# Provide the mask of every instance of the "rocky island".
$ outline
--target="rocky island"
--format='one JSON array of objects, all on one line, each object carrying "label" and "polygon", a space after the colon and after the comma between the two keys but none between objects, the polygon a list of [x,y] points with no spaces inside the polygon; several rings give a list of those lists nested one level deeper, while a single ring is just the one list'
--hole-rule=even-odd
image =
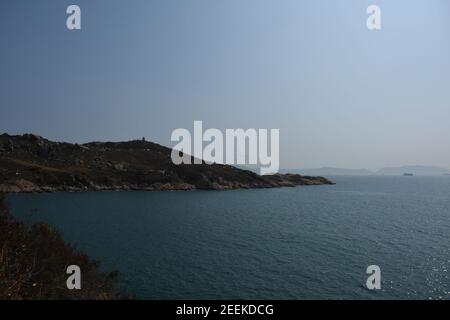
[{"label": "rocky island", "polygon": [[18,135],[2,134],[0,138],[0,193],[41,192],[67,192],[125,190],[144,190],[148,191],[167,190],[211,190],[290,187],[301,185],[312,185],[335,184],[328,179],[321,177],[302,176],[297,174],[280,174],[261,176],[253,172],[222,164],[176,165],[171,162],[171,149],[145,140],[136,140],[125,142],[94,142],[83,144],[75,144],[51,141],[39,136],[30,134]]}]

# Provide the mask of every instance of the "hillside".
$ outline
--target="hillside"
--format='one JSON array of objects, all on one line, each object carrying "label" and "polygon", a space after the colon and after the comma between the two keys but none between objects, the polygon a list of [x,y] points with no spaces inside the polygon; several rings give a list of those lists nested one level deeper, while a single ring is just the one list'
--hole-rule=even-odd
[{"label": "hillside", "polygon": [[47,192],[66,191],[70,192],[112,190],[184,190],[203,189],[210,190],[252,188],[265,188],[286,186],[334,184],[323,177],[312,177],[293,174],[279,174],[268,176],[260,176],[255,173],[226,165],[213,164],[189,165],[174,165],[170,159],[171,149],[148,141],[136,140],[125,142],[93,142],[85,144],[75,144],[60,142],[54,142],[33,134],[15,135],[2,134],[0,138],[0,192]]}]

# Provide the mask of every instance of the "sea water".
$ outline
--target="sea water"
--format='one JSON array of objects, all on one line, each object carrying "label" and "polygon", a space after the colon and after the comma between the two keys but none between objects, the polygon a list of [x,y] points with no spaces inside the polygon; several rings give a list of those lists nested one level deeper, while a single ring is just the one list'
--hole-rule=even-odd
[{"label": "sea water", "polygon": [[[172,192],[111,192],[87,193],[23,194],[9,196],[9,203],[15,216],[30,223],[40,221],[47,222],[61,231],[65,239],[100,262],[104,271],[119,270],[121,282],[128,292],[140,298],[160,299],[450,299],[450,177],[333,177],[337,185],[251,190]],[[378,265],[381,271],[381,290],[367,290],[366,285],[368,265]]]}]

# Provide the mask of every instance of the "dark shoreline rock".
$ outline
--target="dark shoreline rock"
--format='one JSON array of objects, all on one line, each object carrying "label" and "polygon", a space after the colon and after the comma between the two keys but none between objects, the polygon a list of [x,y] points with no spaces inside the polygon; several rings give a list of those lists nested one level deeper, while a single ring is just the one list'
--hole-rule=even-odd
[{"label": "dark shoreline rock", "polygon": [[185,165],[174,165],[170,159],[171,149],[154,143],[141,140],[122,142],[93,142],[82,145],[51,141],[31,134],[12,136],[3,133],[0,137],[0,192],[9,193],[77,192],[98,191],[114,191],[137,190],[143,191],[208,190],[252,189],[257,188],[292,187],[302,185],[314,185],[335,184],[326,178],[302,176],[297,174],[280,174],[261,176],[253,172],[226,165],[217,164]]}]

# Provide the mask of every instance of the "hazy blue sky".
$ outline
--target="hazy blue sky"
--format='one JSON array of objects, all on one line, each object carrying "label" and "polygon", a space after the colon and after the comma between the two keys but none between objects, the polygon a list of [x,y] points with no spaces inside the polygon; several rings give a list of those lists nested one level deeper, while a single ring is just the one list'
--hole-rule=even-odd
[{"label": "hazy blue sky", "polygon": [[[169,0],[151,1],[50,0],[34,1],[0,0],[0,131],[13,134],[31,132],[56,140],[83,142],[94,140],[126,140],[143,136],[165,145],[170,145],[170,134],[174,128],[192,128],[193,120],[203,120],[205,127],[226,128],[280,128],[281,166],[306,168],[325,166],[376,168],[407,164],[439,165],[450,169],[450,2],[446,0],[327,0]],[[72,3],[80,5],[82,12],[82,31],[66,30],[66,7]],[[369,4],[378,4],[382,10],[382,31],[369,31],[366,27],[366,9]]]}]

